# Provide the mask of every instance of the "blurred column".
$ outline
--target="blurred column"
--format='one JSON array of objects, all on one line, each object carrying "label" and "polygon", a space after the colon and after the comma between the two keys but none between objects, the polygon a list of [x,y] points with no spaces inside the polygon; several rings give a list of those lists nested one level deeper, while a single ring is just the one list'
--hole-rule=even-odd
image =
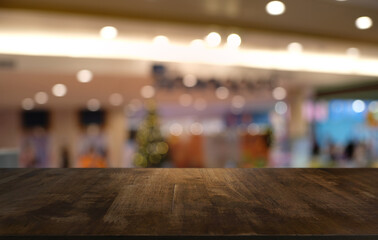
[{"label": "blurred column", "polygon": [[125,142],[126,138],[126,122],[125,115],[121,107],[116,109],[113,109],[107,112],[106,127],[105,129],[107,137],[108,151],[108,156],[109,167],[122,167],[124,147]]},{"label": "blurred column", "polygon": [[310,127],[305,117],[304,110],[304,105],[307,100],[310,93],[308,88],[301,86],[297,86],[290,90],[288,100],[290,108],[289,127],[289,136],[291,144],[291,167],[307,167],[309,166],[311,150],[310,133],[309,131]]},{"label": "blurred column", "polygon": [[77,114],[77,110],[65,109],[56,109],[51,112],[51,127],[48,132],[51,139],[51,161],[49,165],[51,167],[62,167],[62,153],[64,148],[68,149],[69,163],[69,167],[76,167],[77,165],[78,150],[80,130],[79,125],[79,120]]}]

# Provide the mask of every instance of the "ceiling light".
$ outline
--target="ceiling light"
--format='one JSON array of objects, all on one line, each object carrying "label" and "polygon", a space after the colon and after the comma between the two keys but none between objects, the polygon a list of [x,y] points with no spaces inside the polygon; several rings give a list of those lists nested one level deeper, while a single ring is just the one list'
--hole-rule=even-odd
[{"label": "ceiling light", "polygon": [[78,72],[76,76],[78,81],[84,83],[90,82],[91,81],[93,77],[93,73],[90,71],[86,69],[83,69]]},{"label": "ceiling light", "polygon": [[120,106],[123,102],[123,96],[121,94],[117,93],[114,93],[110,95],[109,100],[110,104],[114,106]]},{"label": "ceiling light", "polygon": [[52,92],[54,96],[58,97],[62,97],[66,95],[67,91],[67,87],[63,84],[55,84],[52,89]]},{"label": "ceiling light", "polygon": [[278,100],[282,100],[286,98],[287,94],[286,90],[284,88],[280,87],[275,87],[277,88],[273,89],[272,94],[274,99]]},{"label": "ceiling light", "polygon": [[170,41],[169,40],[166,36],[160,35],[155,37],[154,36],[153,43],[154,45],[159,46],[164,46],[168,45]]},{"label": "ceiling light", "polygon": [[229,95],[229,90],[225,87],[218,87],[215,92],[216,97],[223,100],[224,99],[226,99]]},{"label": "ceiling light", "polygon": [[361,100],[355,100],[354,102],[353,100],[352,107],[353,111],[357,113],[360,113],[364,111],[366,107],[365,103]]},{"label": "ceiling light", "polygon": [[155,88],[153,86],[147,85],[143,87],[142,88],[140,92],[142,97],[147,98],[152,98],[155,94]]},{"label": "ceiling light", "polygon": [[41,104],[46,104],[48,100],[48,94],[45,92],[38,92],[37,94],[36,92],[34,99],[36,103]]},{"label": "ceiling light", "polygon": [[26,110],[32,110],[34,107],[34,103],[33,99],[29,98],[25,98],[22,102],[21,104],[23,109]]},{"label": "ceiling light", "polygon": [[218,47],[221,42],[221,35],[220,37],[219,33],[215,32],[213,32],[209,33],[206,37],[205,40],[208,46],[213,47]]},{"label": "ceiling light", "polygon": [[92,99],[91,99],[87,102],[87,106],[88,110],[93,111],[98,111],[100,109],[101,105],[99,100],[94,98]]},{"label": "ceiling light", "polygon": [[285,11],[285,7],[284,3],[283,3],[279,1],[270,1],[266,6],[266,11],[271,15],[280,15],[284,13]]},{"label": "ceiling light", "polygon": [[276,103],[275,106],[275,112],[281,115],[284,115],[287,111],[288,108],[286,103],[282,101],[280,101]]},{"label": "ceiling light", "polygon": [[357,18],[355,22],[355,24],[357,28],[362,30],[369,29],[371,26],[372,28],[373,23],[372,19],[370,17],[366,16],[362,16],[362,17]]},{"label": "ceiling light", "polygon": [[292,42],[294,43],[290,43],[287,47],[288,52],[292,53],[293,54],[298,54],[302,53],[303,49],[303,47],[300,43],[296,42]]},{"label": "ceiling light", "polygon": [[118,31],[115,27],[111,26],[105,26],[107,27],[103,27],[100,31],[100,34],[102,38],[107,39],[113,39],[118,35]]},{"label": "ceiling light", "polygon": [[187,74],[189,75],[185,75],[183,79],[183,82],[184,86],[189,87],[193,87],[197,84],[197,80],[196,76],[192,75],[193,74]]},{"label": "ceiling light", "polygon": [[227,46],[232,48],[236,48],[240,46],[241,44],[241,39],[239,35],[234,33],[232,34],[230,34],[227,38]]}]

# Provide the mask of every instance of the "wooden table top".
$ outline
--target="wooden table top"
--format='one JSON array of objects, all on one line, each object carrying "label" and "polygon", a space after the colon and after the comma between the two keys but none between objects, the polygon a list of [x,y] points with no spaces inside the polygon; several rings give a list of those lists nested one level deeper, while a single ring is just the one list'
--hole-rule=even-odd
[{"label": "wooden table top", "polygon": [[363,239],[378,239],[378,169],[2,169],[0,173],[0,239],[29,239],[58,236],[62,239],[110,239],[178,239],[177,235],[184,239],[292,239],[293,237],[318,239],[324,236],[335,239],[355,239],[356,236]]}]

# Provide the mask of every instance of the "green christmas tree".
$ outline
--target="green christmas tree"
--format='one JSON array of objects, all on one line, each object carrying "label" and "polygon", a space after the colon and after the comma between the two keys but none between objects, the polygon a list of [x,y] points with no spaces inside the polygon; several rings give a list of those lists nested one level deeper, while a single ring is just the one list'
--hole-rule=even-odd
[{"label": "green christmas tree", "polygon": [[167,158],[168,148],[169,150],[168,144],[164,140],[161,134],[158,116],[156,110],[156,105],[152,102],[147,103],[147,109],[146,116],[144,120],[141,124],[137,132],[136,140],[138,145],[138,149],[135,155],[134,160],[134,164],[139,167],[160,167]]}]

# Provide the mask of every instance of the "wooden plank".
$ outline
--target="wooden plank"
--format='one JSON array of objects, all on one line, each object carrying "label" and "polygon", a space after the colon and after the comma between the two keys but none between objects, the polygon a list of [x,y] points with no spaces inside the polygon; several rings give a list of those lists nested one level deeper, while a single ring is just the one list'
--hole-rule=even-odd
[{"label": "wooden plank", "polygon": [[33,169],[15,169],[13,170],[0,170],[0,239],[20,238],[27,236],[33,239],[64,236],[68,239],[83,239],[87,236],[102,239],[132,239],[189,237],[193,239],[203,239],[226,236],[230,239],[264,239],[293,237],[312,238],[330,237],[336,239],[378,239],[378,169]]}]

